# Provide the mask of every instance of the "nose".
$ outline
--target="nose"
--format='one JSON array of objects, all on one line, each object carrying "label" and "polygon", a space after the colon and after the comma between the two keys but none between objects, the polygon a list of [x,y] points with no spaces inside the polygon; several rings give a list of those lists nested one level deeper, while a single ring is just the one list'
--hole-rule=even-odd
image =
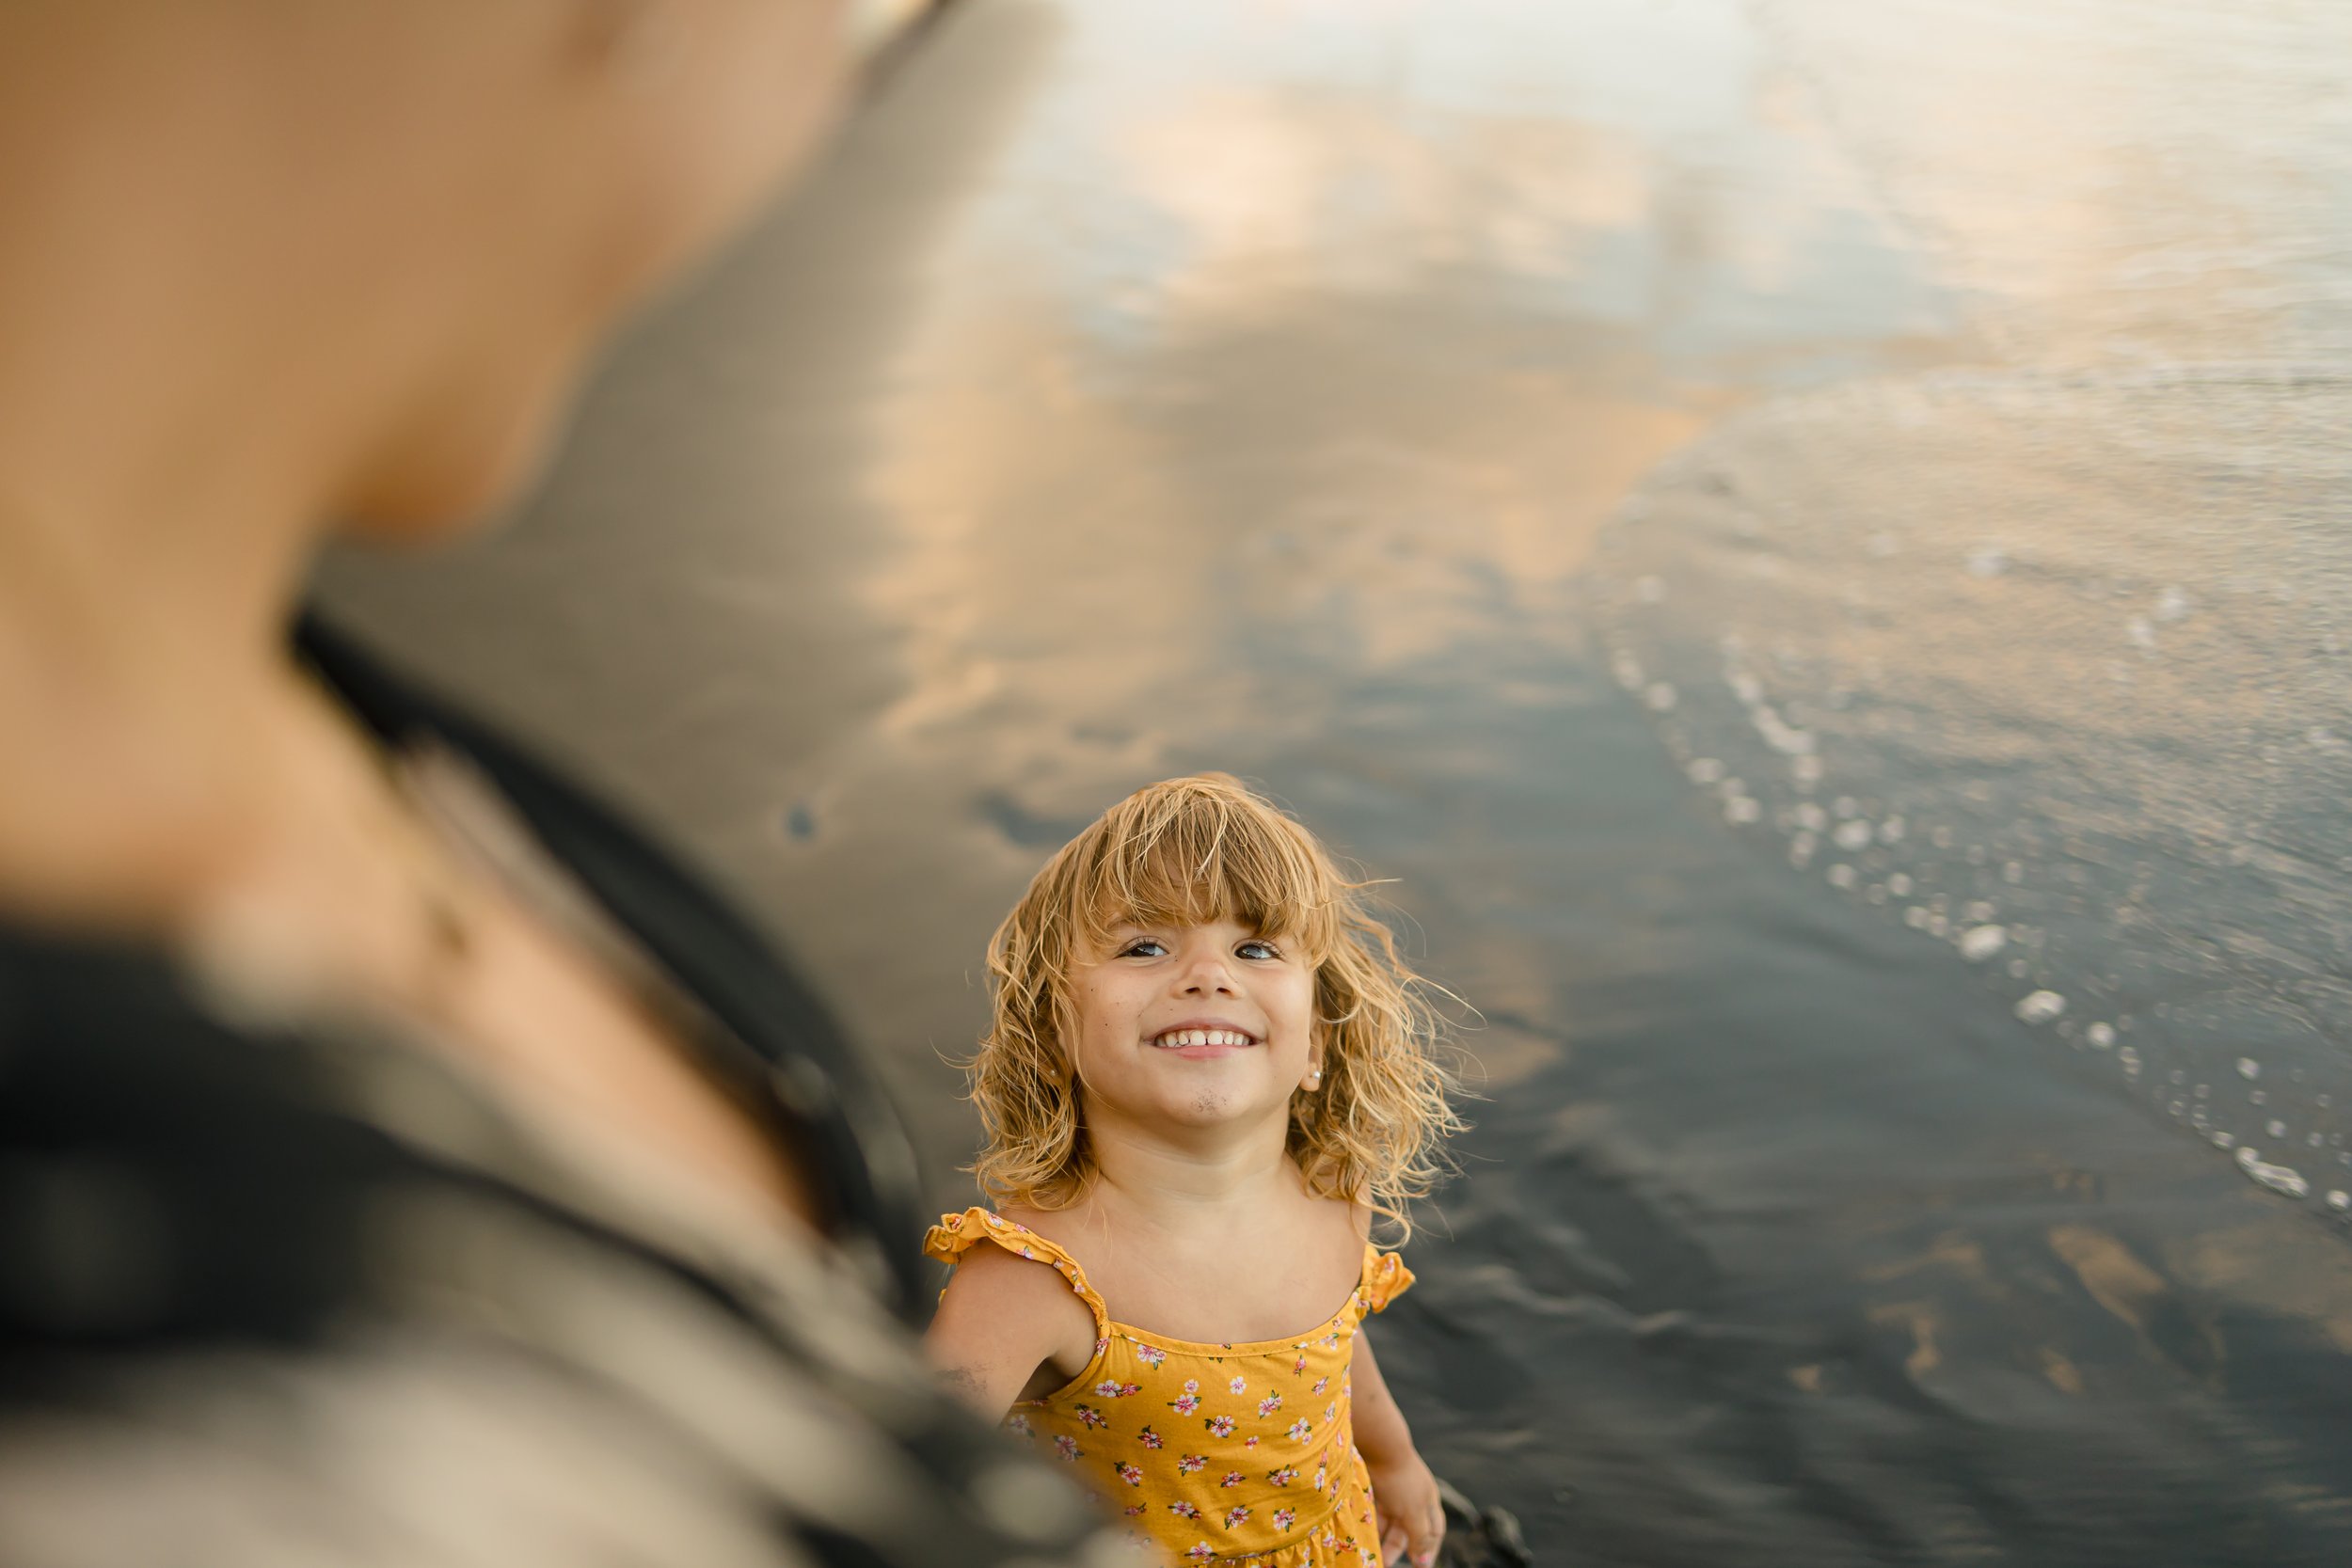
[{"label": "nose", "polygon": [[1222,953],[1211,951],[1195,958],[1181,973],[1179,986],[1180,993],[1185,995],[1217,995],[1232,996],[1237,994],[1232,974]]}]

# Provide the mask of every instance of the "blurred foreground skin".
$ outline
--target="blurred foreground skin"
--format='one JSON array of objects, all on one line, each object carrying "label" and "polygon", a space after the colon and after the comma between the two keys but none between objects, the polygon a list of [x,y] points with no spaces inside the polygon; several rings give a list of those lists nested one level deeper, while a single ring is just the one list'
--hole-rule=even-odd
[{"label": "blurred foreground skin", "polygon": [[[844,6],[828,0],[14,0],[0,8],[0,1560],[18,1568],[86,1563],[993,1562],[1014,1551],[1058,1562],[1094,1526],[1056,1480],[1009,1461],[935,1391],[871,1294],[904,1147],[790,973],[655,848],[488,731],[418,697],[319,630],[288,646],[311,554],[334,522],[387,542],[438,541],[509,500],[536,470],[587,357],[619,315],[735,228],[819,139],[849,78]],[[1018,1540],[989,1523],[992,1489],[1025,1498]]]},{"label": "blurred foreground skin", "polygon": [[239,953],[292,971],[285,980],[427,1017],[453,1044],[656,1141],[741,1197],[777,1211],[797,1206],[792,1175],[566,954],[490,896],[472,911],[484,960],[452,982],[419,886],[449,879],[386,800],[376,764],[295,675],[282,644],[312,549],[334,518],[378,536],[425,541],[459,531],[531,477],[587,355],[615,315],[733,224],[810,147],[838,94],[831,4],[692,0],[644,8],[576,0],[311,5],[296,0],[28,0],[0,18],[0,709],[12,756],[0,786],[0,912]]}]

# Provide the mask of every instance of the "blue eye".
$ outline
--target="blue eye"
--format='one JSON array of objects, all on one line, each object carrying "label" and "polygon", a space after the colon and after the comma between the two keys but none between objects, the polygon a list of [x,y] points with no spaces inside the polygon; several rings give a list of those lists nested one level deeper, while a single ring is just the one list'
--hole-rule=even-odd
[{"label": "blue eye", "polygon": [[1144,938],[1128,944],[1120,953],[1120,957],[1154,957],[1166,955],[1167,949],[1155,939]]},{"label": "blue eye", "polygon": [[1277,960],[1281,955],[1271,942],[1259,940],[1251,940],[1241,944],[1235,951],[1243,957],[1255,957],[1264,960]]}]

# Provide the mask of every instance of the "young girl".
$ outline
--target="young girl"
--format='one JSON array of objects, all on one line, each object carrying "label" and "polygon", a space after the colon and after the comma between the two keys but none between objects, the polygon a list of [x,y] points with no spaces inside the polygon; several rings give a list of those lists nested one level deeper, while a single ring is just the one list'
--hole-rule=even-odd
[{"label": "young girl", "polygon": [[1439,1497],[1359,1325],[1412,1282],[1401,1259],[1368,1241],[1375,1212],[1410,1232],[1404,1205],[1431,1185],[1438,1138],[1459,1125],[1446,1099],[1454,1079],[1431,1056],[1435,1021],[1385,931],[1308,832],[1230,778],[1211,776],[1164,782],[1120,802],[1049,862],[990,944],[995,1019],[969,1069],[989,1140],[975,1170],[998,1207],[946,1216],[926,1239],[929,1255],[957,1264],[926,1342],[935,1361],[983,1412],[1073,1466],[1111,1497],[1161,1563],[1301,1568],[1432,1562],[1444,1528]]}]

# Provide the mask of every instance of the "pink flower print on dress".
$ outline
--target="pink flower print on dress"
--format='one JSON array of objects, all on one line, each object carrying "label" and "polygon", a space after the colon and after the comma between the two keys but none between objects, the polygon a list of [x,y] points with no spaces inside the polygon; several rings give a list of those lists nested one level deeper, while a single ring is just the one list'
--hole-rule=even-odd
[{"label": "pink flower print on dress", "polygon": [[1313,1490],[1320,1493],[1327,1489],[1327,1472],[1326,1465],[1319,1464],[1314,1476]]},{"label": "pink flower print on dress", "polygon": [[1146,1511],[1144,1505],[1138,1503],[1126,1506],[1122,1512],[1124,1516],[1131,1517],[1141,1516]]},{"label": "pink flower print on dress", "polygon": [[1148,1425],[1138,1434],[1138,1441],[1147,1449],[1156,1450],[1163,1447],[1165,1440]]},{"label": "pink flower print on dress", "polygon": [[1220,1487],[1230,1488],[1241,1485],[1244,1481],[1243,1473],[1237,1471],[1228,1471],[1219,1482]]},{"label": "pink flower print on dress", "polygon": [[1139,1467],[1132,1463],[1120,1463],[1117,1467],[1117,1472],[1121,1480],[1131,1486],[1140,1486],[1142,1479],[1142,1473]]},{"label": "pink flower print on dress", "polygon": [[1296,1516],[1295,1509],[1282,1508],[1276,1511],[1272,1516],[1272,1522],[1277,1529],[1287,1529],[1295,1521]]},{"label": "pink flower print on dress", "polygon": [[1245,1438],[1244,1445],[1246,1449],[1254,1449],[1260,1441],[1259,1435],[1253,1433]]},{"label": "pink flower print on dress", "polygon": [[1277,1486],[1287,1486],[1297,1478],[1297,1472],[1295,1467],[1285,1465],[1268,1473],[1268,1481]]},{"label": "pink flower print on dress", "polygon": [[1337,1404],[1334,1402],[1327,1405],[1323,1418],[1324,1421],[1327,1424],[1333,1421],[1336,1418]]},{"label": "pink flower print on dress", "polygon": [[1107,1380],[1095,1386],[1094,1392],[1099,1396],[1106,1398],[1125,1398],[1140,1391],[1140,1385]]},{"label": "pink flower print on dress", "polygon": [[1188,1475],[1199,1471],[1205,1467],[1207,1462],[1204,1456],[1193,1454],[1185,1454],[1181,1457],[1178,1465],[1179,1475]]},{"label": "pink flower print on dress", "polygon": [[1198,1397],[1199,1387],[1198,1380],[1187,1380],[1183,1386],[1183,1394],[1177,1399],[1168,1402],[1179,1415],[1189,1415],[1199,1408],[1200,1401]]},{"label": "pink flower print on dress", "polygon": [[1171,1513],[1180,1517],[1190,1520],[1198,1520],[1200,1515],[1197,1505],[1185,1499],[1179,1499],[1170,1502],[1167,1505]]},{"label": "pink flower print on dress", "polygon": [[1184,1556],[1197,1561],[1204,1561],[1217,1555],[1204,1541],[1186,1551]]},{"label": "pink flower print on dress", "polygon": [[1234,1418],[1221,1415],[1205,1418],[1204,1425],[1212,1435],[1222,1438],[1231,1435],[1234,1429]]},{"label": "pink flower print on dress", "polygon": [[1074,1414],[1083,1425],[1090,1429],[1100,1429],[1107,1426],[1107,1419],[1089,1405],[1080,1404],[1074,1407]]},{"label": "pink flower print on dress", "polygon": [[1005,1429],[1018,1434],[1025,1439],[1034,1440],[1035,1433],[1028,1415],[1016,1413],[1009,1417],[1003,1424]]},{"label": "pink flower print on dress", "polygon": [[1073,1461],[1080,1457],[1083,1452],[1073,1438],[1065,1434],[1055,1437],[1055,1448],[1059,1457],[1067,1461]]},{"label": "pink flower print on dress", "polygon": [[1320,1395],[1326,1391],[1329,1384],[1330,1379],[1327,1375],[1317,1379],[1311,1387],[1311,1393]]},{"label": "pink flower print on dress", "polygon": [[1301,1355],[1296,1359],[1294,1369],[1295,1374],[1303,1374],[1307,1366],[1306,1356]]},{"label": "pink flower print on dress", "polygon": [[1230,1392],[1235,1395],[1245,1394],[1247,1388],[1246,1377],[1236,1376],[1232,1379],[1230,1386]]},{"label": "pink flower print on dress", "polygon": [[1303,1417],[1295,1421],[1288,1430],[1287,1434],[1292,1441],[1303,1443],[1308,1440],[1311,1433],[1311,1423]]},{"label": "pink flower print on dress", "polygon": [[1249,1518],[1251,1511],[1248,1505],[1237,1505],[1228,1511],[1224,1517],[1225,1528],[1230,1530],[1236,1528]]},{"label": "pink flower print on dress", "polygon": [[1138,1358],[1151,1368],[1157,1370],[1165,1363],[1167,1353],[1157,1347],[1138,1343],[1136,1352]]},{"label": "pink flower print on dress", "polygon": [[1279,1393],[1272,1393],[1260,1402],[1257,1412],[1261,1418],[1267,1417],[1281,1408],[1282,1399]]}]

